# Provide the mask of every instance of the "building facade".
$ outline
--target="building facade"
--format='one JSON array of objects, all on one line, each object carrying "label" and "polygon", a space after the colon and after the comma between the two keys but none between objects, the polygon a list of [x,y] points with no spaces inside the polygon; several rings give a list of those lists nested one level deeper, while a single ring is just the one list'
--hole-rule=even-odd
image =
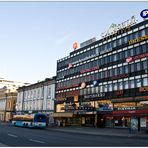
[{"label": "building facade", "polygon": [[49,117],[49,123],[53,123],[54,122],[53,117],[54,108],[55,92],[55,77],[51,78],[48,78],[43,81],[26,86],[22,87],[19,88],[18,91],[16,107],[17,114],[27,114],[38,113],[38,112],[42,113],[46,113]]},{"label": "building facade", "polygon": [[135,122],[138,129],[141,127],[148,127],[148,20],[137,23],[134,16],[125,22],[117,25],[113,23],[111,26],[106,32],[102,33],[102,39],[96,41],[94,38],[87,41],[81,44],[79,49],[77,49],[76,42],[74,48],[75,50],[68,56],[57,61],[57,76],[56,99],[56,112],[54,115],[55,119],[59,121],[64,125],[78,125],[104,127],[128,127],[131,123]]},{"label": "building facade", "polygon": [[12,115],[15,114],[15,110],[16,100],[17,94],[16,89],[11,89],[7,87],[4,87],[0,89],[0,121],[10,121],[12,119]]},{"label": "building facade", "polygon": [[29,83],[20,82],[7,79],[3,78],[0,78],[0,121],[8,121],[12,119],[12,115],[15,114],[16,96],[17,98],[17,88],[24,85],[28,85]]}]

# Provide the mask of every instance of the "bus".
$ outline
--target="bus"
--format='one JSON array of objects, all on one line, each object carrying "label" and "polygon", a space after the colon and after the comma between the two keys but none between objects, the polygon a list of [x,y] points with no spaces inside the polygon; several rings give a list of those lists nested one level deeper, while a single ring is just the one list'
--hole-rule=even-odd
[{"label": "bus", "polygon": [[47,116],[44,114],[38,113],[34,113],[36,114],[24,115],[14,115],[12,119],[12,125],[17,126],[24,127],[39,128],[45,128],[47,124]]}]

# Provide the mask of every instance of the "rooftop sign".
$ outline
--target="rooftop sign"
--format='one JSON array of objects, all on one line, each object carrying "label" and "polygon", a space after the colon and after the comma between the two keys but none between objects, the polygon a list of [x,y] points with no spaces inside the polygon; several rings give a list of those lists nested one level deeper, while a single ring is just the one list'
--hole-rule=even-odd
[{"label": "rooftop sign", "polygon": [[135,24],[136,24],[137,20],[136,20],[135,16],[133,16],[128,20],[127,21],[120,23],[122,24],[114,24],[114,23],[110,26],[108,30],[102,33],[101,36],[103,38],[105,38],[116,33],[120,30],[123,30],[132,26]]},{"label": "rooftop sign", "polygon": [[88,40],[82,43],[80,43],[80,46],[81,48],[86,46],[96,41],[96,40],[95,36],[94,38]]}]

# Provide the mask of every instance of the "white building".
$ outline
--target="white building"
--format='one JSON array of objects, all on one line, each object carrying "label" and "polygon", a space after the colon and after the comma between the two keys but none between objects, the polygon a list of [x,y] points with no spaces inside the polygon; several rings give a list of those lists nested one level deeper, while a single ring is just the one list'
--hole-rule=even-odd
[{"label": "white building", "polygon": [[16,107],[17,114],[21,114],[36,113],[38,112],[45,113],[48,115],[49,115],[49,121],[50,123],[53,122],[53,115],[54,109],[55,91],[55,77],[51,78],[50,80],[50,78],[46,79],[43,81],[33,84],[26,86],[20,87],[18,90],[17,100]]}]

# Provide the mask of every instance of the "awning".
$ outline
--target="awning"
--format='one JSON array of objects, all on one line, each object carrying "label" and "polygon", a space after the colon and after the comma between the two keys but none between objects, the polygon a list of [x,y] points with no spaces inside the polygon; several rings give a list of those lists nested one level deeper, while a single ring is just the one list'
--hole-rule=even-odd
[{"label": "awning", "polygon": [[55,113],[54,112],[53,117],[73,117],[73,113],[69,113],[61,112],[59,113]]}]

